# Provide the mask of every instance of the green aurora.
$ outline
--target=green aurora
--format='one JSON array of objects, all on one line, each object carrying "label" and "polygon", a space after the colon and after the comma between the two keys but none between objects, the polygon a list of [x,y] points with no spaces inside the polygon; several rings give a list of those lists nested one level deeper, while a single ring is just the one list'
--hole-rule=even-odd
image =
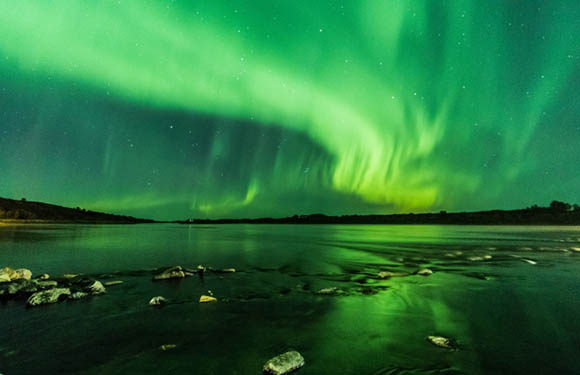
[{"label": "green aurora", "polygon": [[323,212],[327,214],[513,208],[553,200],[580,201],[580,3],[572,0],[532,1],[478,0],[252,1],[142,1],[0,0],[0,196],[30,199],[153,218],[286,216],[296,213]]}]

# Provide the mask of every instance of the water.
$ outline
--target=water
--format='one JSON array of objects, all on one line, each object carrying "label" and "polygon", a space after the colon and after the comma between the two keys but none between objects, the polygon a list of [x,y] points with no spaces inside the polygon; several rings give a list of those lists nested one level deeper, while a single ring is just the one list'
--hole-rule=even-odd
[{"label": "water", "polygon": [[[515,374],[580,373],[580,251],[580,227],[347,226],[237,225],[209,226],[156,225],[124,226],[0,226],[0,266],[27,267],[37,274],[81,273],[104,279],[124,280],[124,284],[109,287],[106,295],[84,300],[26,309],[22,300],[0,303],[0,374],[260,374],[264,361],[289,349],[296,349],[306,358],[306,365],[297,374]],[[203,280],[196,276],[179,281],[151,282],[152,269],[179,264],[193,268],[200,264],[220,268],[236,267],[236,274],[206,274]],[[457,339],[460,350],[446,350],[433,346],[424,339],[429,335],[441,335]],[[172,302],[162,309],[147,306],[150,297],[163,295]],[[197,300],[210,289],[220,301],[212,304],[198,304]],[[338,296],[319,296],[317,290],[335,286],[343,292]],[[377,278],[378,271],[392,271],[398,276],[383,281]],[[427,278],[412,274],[423,267],[435,271]],[[159,350],[162,344],[176,344],[177,348],[168,352]]]}]

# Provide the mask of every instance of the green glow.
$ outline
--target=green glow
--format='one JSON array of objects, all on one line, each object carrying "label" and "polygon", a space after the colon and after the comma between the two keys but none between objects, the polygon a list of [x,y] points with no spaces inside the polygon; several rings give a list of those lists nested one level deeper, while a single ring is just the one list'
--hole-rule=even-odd
[{"label": "green glow", "polygon": [[[282,163],[267,177],[244,163],[249,172],[231,190],[212,193],[219,180],[208,183],[205,191],[183,189],[168,196],[167,190],[152,192],[121,188],[101,199],[82,197],[88,206],[134,209],[145,205],[132,197],[142,196],[154,206],[189,200],[194,212],[210,215],[234,213],[241,207],[251,208],[277,196],[274,192],[331,191],[360,200],[362,210],[416,210],[469,207],[473,199],[485,198],[487,204],[506,204],[497,197],[516,183],[521,174],[537,167],[530,161],[530,145],[540,126],[559,126],[557,118],[578,118],[579,106],[560,96],[577,82],[579,46],[574,20],[580,7],[565,1],[537,2],[519,6],[503,2],[456,1],[437,5],[429,1],[353,1],[340,5],[328,0],[306,5],[291,1],[275,2],[212,1],[196,4],[155,1],[47,2],[31,1],[0,2],[0,50],[7,71],[17,71],[21,82],[48,77],[64,85],[77,84],[91,92],[158,111],[179,111],[242,120],[303,134],[330,156],[308,165],[317,175],[305,185],[296,178],[308,158],[302,151],[294,161]],[[224,128],[222,137],[214,138],[210,162],[227,152],[232,142]],[[118,165],[109,142],[101,164],[105,175]],[[553,106],[568,106],[563,116]],[[483,169],[493,163],[492,173]]]}]

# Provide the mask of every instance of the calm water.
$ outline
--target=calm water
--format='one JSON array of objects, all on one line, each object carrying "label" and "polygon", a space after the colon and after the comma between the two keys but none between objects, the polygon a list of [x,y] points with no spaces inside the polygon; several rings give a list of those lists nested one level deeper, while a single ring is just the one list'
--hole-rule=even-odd
[{"label": "calm water", "polygon": [[[291,348],[302,352],[307,364],[297,374],[519,374],[580,373],[580,251],[580,227],[345,226],[284,226],[254,225],[200,226],[157,225],[119,226],[76,226],[0,226],[0,266],[25,267],[37,274],[83,273],[102,279],[124,280],[124,284],[109,287],[106,295],[86,300],[25,309],[23,301],[11,301],[0,304],[0,374],[260,374],[264,361]],[[196,276],[179,281],[151,282],[152,269],[179,264],[190,268],[201,264],[218,268],[234,267],[240,271],[234,274],[208,274],[202,279]],[[424,340],[427,335],[442,335],[456,338],[462,349],[453,351],[438,348]],[[149,298],[161,294],[173,302],[161,309],[148,306]],[[317,290],[336,286],[344,292],[341,296],[319,296]],[[197,300],[210,289],[220,302],[200,305]],[[376,278],[378,271],[391,271],[401,276],[382,281]],[[411,274],[426,266],[435,272],[428,278]],[[177,344],[176,350],[163,352],[157,348],[163,344]]]}]

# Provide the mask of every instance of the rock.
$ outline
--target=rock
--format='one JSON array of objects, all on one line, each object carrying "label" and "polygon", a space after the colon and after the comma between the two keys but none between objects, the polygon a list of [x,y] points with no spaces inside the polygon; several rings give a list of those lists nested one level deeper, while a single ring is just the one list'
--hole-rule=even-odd
[{"label": "rock", "polygon": [[333,296],[338,294],[339,290],[337,287],[328,287],[330,288],[326,288],[320,289],[317,293],[318,295]]},{"label": "rock", "polygon": [[10,277],[12,281],[17,280],[23,279],[26,280],[30,280],[32,276],[32,275],[31,271],[27,269],[21,268],[22,269],[17,269],[12,272],[10,276]]},{"label": "rock", "polygon": [[3,272],[4,269],[3,269],[1,270],[0,271],[0,283],[10,282],[11,280],[9,276],[9,274]]},{"label": "rock", "polygon": [[39,280],[48,280],[50,277],[50,275],[45,273],[40,275],[36,278]]},{"label": "rock", "polygon": [[226,269],[222,269],[217,272],[224,273],[235,273],[236,271],[236,269],[234,268],[224,268]]},{"label": "rock", "polygon": [[38,291],[38,285],[34,281],[23,279],[19,279],[19,280],[11,282],[6,290],[7,294],[10,295],[26,294],[28,293],[30,294]]},{"label": "rock", "polygon": [[207,269],[208,268],[202,265],[198,265],[197,268],[198,271],[201,272],[205,272]]},{"label": "rock", "polygon": [[159,274],[154,276],[153,280],[161,280],[174,279],[183,278],[186,276],[181,266],[176,266],[165,270]]},{"label": "rock", "polygon": [[62,277],[65,279],[73,279],[79,276],[78,274],[64,274]]},{"label": "rock", "polygon": [[63,296],[69,296],[71,293],[70,289],[66,288],[53,288],[55,289],[50,289],[38,292],[31,295],[27,301],[27,306],[36,306],[46,304],[55,303],[62,299]]},{"label": "rock", "polygon": [[96,280],[92,284],[85,288],[85,291],[91,294],[92,295],[98,295],[106,293],[106,289],[102,283],[100,281]]},{"label": "rock", "polygon": [[433,274],[433,271],[429,269],[425,268],[427,269],[422,269],[416,272],[417,275],[424,276],[429,276]]},{"label": "rock", "polygon": [[72,300],[79,300],[84,298],[88,296],[89,296],[89,294],[85,292],[78,291],[71,294],[68,298]]},{"label": "rock", "polygon": [[473,256],[466,258],[471,261],[480,261],[484,260],[484,258],[480,256]]},{"label": "rock", "polygon": [[580,252],[580,247],[571,247],[570,250],[576,252]]},{"label": "rock", "polygon": [[427,339],[430,343],[438,347],[446,349],[457,349],[458,347],[456,342],[452,339],[440,336],[428,336]]},{"label": "rock", "polygon": [[532,265],[536,265],[537,263],[538,262],[528,259],[521,259],[522,261]]},{"label": "rock", "polygon": [[167,303],[167,301],[164,297],[160,296],[155,296],[157,297],[153,297],[149,302],[149,305],[154,306],[159,306],[163,305]]},{"label": "rock", "polygon": [[51,280],[44,280],[36,281],[35,279],[36,286],[37,284],[39,288],[43,289],[47,289],[55,287],[58,285],[57,281]]},{"label": "rock", "polygon": [[200,303],[216,302],[218,300],[214,297],[204,295],[202,295],[199,300]]},{"label": "rock", "polygon": [[110,286],[114,286],[118,285],[123,284],[123,281],[117,280],[113,281],[108,281],[103,283],[106,287]]},{"label": "rock", "polygon": [[0,269],[0,282],[7,282],[24,279],[25,280],[31,280],[32,274],[30,270],[22,268],[16,270],[9,267],[4,268]]},{"label": "rock", "polygon": [[165,351],[172,350],[178,347],[174,344],[164,344],[159,347],[160,350]]},{"label": "rock", "polygon": [[386,271],[382,271],[378,273],[378,277],[381,279],[386,279],[390,278],[394,276],[394,273],[392,272]]},{"label": "rock", "polygon": [[296,351],[289,351],[267,361],[263,367],[263,372],[267,374],[280,375],[287,374],[298,369],[302,367],[305,363],[304,359],[301,354]]}]

